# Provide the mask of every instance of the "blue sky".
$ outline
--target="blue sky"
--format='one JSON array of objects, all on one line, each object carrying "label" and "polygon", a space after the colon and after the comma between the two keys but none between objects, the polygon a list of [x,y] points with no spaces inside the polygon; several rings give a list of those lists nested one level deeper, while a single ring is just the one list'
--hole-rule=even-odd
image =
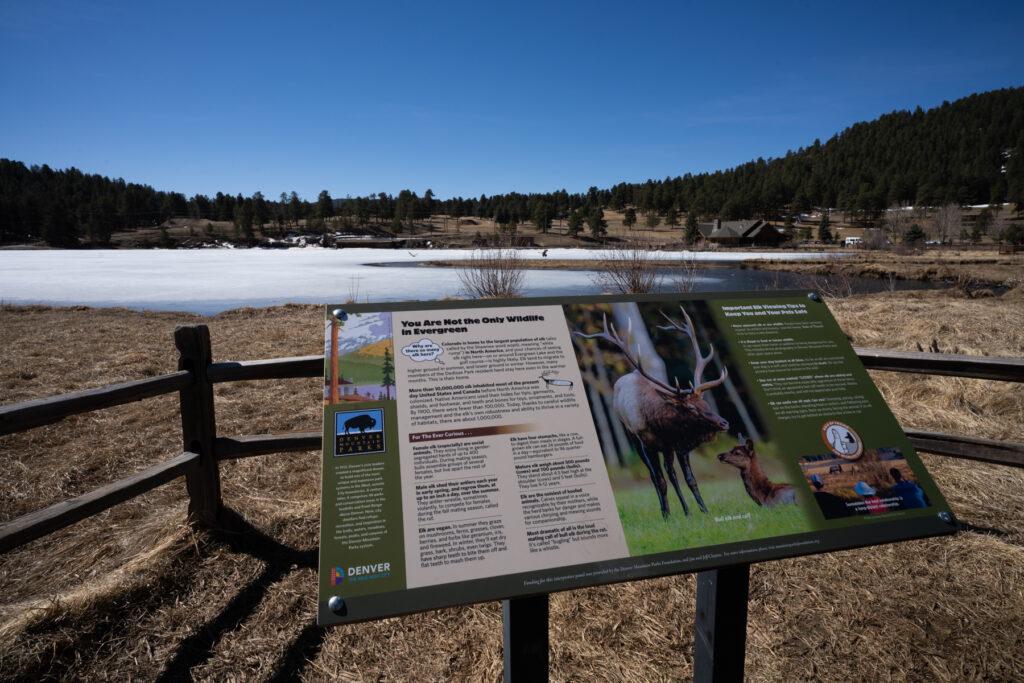
[{"label": "blue sky", "polygon": [[975,92],[1024,84],[1023,2],[833,3],[550,2],[544,3],[315,3],[65,2],[1,0],[0,5],[0,157],[102,173],[181,192],[277,193],[294,189],[308,199],[324,188],[336,196],[432,188],[438,197],[585,188],[724,168],[761,156],[775,156],[894,109],[931,106]]}]

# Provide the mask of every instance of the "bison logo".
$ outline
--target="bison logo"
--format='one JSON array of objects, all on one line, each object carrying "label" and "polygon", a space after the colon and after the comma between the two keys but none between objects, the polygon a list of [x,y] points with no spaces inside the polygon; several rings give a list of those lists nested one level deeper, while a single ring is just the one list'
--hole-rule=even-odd
[{"label": "bison logo", "polygon": [[344,456],[380,453],[385,451],[384,415],[382,409],[376,408],[367,410],[351,411],[342,411],[335,414],[335,456]]},{"label": "bison logo", "polygon": [[344,433],[348,434],[351,429],[359,429],[360,433],[365,433],[367,429],[371,429],[376,426],[377,420],[369,415],[367,414],[362,414],[344,421]]}]

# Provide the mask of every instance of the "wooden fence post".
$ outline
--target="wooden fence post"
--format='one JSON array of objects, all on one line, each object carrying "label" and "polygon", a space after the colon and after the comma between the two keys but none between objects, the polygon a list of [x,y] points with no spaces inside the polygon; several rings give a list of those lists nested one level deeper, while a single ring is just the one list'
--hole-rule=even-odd
[{"label": "wooden fence post", "polygon": [[749,565],[744,564],[699,572],[697,578],[694,660],[694,683],[742,683],[744,676],[745,650],[749,588]]},{"label": "wooden fence post", "polygon": [[218,465],[214,450],[214,440],[216,436],[213,388],[206,371],[212,360],[212,355],[209,331],[206,325],[178,327],[175,331],[175,344],[179,352],[178,369],[192,371],[194,380],[192,384],[180,390],[180,407],[184,450],[197,453],[200,457],[197,466],[186,472],[186,484],[189,497],[189,521],[212,528],[218,524],[221,510],[221,494]]}]

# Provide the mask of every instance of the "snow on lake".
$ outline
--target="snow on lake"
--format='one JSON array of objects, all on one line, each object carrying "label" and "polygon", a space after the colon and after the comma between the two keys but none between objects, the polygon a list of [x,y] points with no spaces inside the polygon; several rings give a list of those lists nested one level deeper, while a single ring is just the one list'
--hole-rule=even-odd
[{"label": "snow on lake", "polygon": [[[345,249],[122,250],[0,250],[0,300],[4,303],[66,305],[121,306],[138,309],[189,311],[206,314],[243,306],[266,306],[287,303],[324,303],[349,301],[423,300],[459,296],[460,285],[455,268],[406,267],[425,261],[467,258],[473,253],[468,250],[392,250],[355,248]],[[591,272],[569,270],[531,270],[526,275],[526,295],[561,295],[595,293]],[[808,259],[822,256],[817,253],[771,252],[696,252],[691,256],[702,261],[733,261],[765,259]],[[697,281],[697,289],[751,289],[751,282],[728,282],[730,269],[705,271]],[[602,250],[549,249],[547,259],[601,259]],[[652,257],[673,259],[690,256],[689,252],[654,252]],[[541,249],[523,249],[524,258],[543,259]],[[757,271],[737,271],[748,279],[758,276]],[[397,264],[385,268],[371,264]]]}]

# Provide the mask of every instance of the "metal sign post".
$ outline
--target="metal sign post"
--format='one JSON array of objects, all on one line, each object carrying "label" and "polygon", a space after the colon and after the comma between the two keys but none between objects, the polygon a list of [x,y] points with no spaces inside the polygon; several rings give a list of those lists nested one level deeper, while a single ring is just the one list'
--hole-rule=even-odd
[{"label": "metal sign post", "polygon": [[[694,631],[694,683],[727,683],[742,682],[744,674],[749,586],[749,565],[744,564],[698,573],[697,578],[697,600]],[[548,681],[549,676],[549,596],[545,594],[502,601],[504,683]]]},{"label": "metal sign post", "polygon": [[549,664],[549,598],[546,594],[502,600],[503,626],[503,648],[504,670],[503,680],[507,683],[518,682],[542,682],[548,680]]},{"label": "metal sign post", "polygon": [[722,683],[743,681],[749,588],[749,565],[744,564],[697,573],[697,600],[694,633],[694,682],[699,683]]}]

